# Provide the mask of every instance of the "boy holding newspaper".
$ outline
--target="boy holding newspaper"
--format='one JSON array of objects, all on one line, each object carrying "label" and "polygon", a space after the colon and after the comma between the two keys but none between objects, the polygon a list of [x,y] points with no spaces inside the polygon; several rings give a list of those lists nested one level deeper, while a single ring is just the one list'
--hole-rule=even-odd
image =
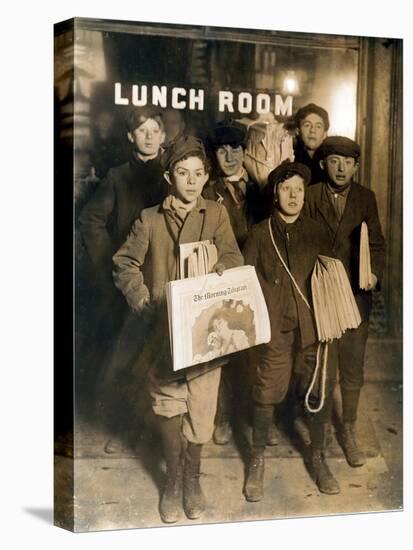
[{"label": "boy holding newspaper", "polygon": [[[256,376],[253,392],[254,409],[253,414],[253,438],[244,491],[247,501],[259,501],[263,498],[264,454],[275,406],[285,399],[293,373],[295,380],[295,390],[299,403],[303,405],[315,369],[318,337],[312,308],[311,289],[311,278],[318,255],[331,256],[331,248],[323,227],[317,222],[302,214],[306,184],[310,181],[311,173],[308,167],[300,163],[285,161],[268,176],[268,185],[273,188],[274,208],[271,217],[254,226],[243,252],[246,263],[255,266],[267,305],[271,324],[271,341],[259,347],[259,355],[253,359]],[[324,406],[317,412],[306,413],[311,440],[307,461],[308,469],[320,491],[327,494],[337,494],[340,488],[324,459],[324,437],[325,423],[330,411],[335,377],[333,372],[328,368]],[[318,401],[319,395],[314,393],[309,400]]]},{"label": "boy holding newspaper", "polygon": [[[364,357],[368,333],[369,317],[372,305],[372,290],[380,287],[385,261],[385,244],[379,219],[376,198],[374,192],[357,183],[353,179],[359,167],[360,145],[345,136],[333,136],[325,139],[317,151],[317,156],[324,173],[324,180],[310,188],[307,195],[305,209],[306,214],[323,225],[324,231],[329,240],[335,256],[341,260],[349,278],[362,321],[359,327],[346,332],[337,343],[339,360],[338,364],[343,413],[342,418],[341,442],[349,465],[353,467],[362,466],[365,462],[364,452],[357,442],[355,429],[361,388],[364,383]],[[360,279],[360,264],[370,272],[365,285]],[[366,262],[361,261],[366,248],[369,257]],[[359,245],[364,232],[364,247]]]},{"label": "boy holding newspaper", "polygon": [[[165,523],[172,523],[178,520],[182,506],[182,490],[183,494],[183,506],[188,519],[198,519],[205,508],[205,498],[199,484],[201,448],[212,437],[221,371],[216,365],[203,366],[201,371],[195,372],[196,367],[173,373],[172,365],[165,296],[165,284],[178,278],[178,252],[180,244],[208,240],[216,245],[218,260],[213,269],[220,275],[224,269],[241,266],[243,259],[234,236],[226,209],[223,205],[205,199],[200,195],[209,176],[209,165],[202,142],[193,136],[182,136],[168,147],[161,159],[166,179],[170,185],[170,195],[159,205],[143,210],[140,217],[134,224],[127,240],[113,258],[115,266],[114,275],[115,284],[122,292],[132,310],[139,314],[152,316],[154,320],[152,334],[147,340],[143,351],[149,364],[148,379],[148,389],[162,439],[167,470],[167,482],[160,501],[160,516]],[[220,366],[226,360],[218,359]]]}]

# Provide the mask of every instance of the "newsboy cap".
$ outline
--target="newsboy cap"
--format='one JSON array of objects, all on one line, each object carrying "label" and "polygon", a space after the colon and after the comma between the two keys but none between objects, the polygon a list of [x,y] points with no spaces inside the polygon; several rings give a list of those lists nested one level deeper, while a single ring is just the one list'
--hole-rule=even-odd
[{"label": "newsboy cap", "polygon": [[330,125],[328,112],[323,108],[313,103],[309,103],[298,110],[295,116],[295,122],[298,129],[301,122],[304,118],[310,114],[314,113],[321,117],[324,123],[325,131],[327,131]]},{"label": "newsboy cap", "polygon": [[148,106],[137,107],[130,111],[127,117],[126,122],[127,131],[132,132],[147,120],[150,119],[156,120],[163,131],[164,126],[160,110],[152,106],[146,105]]},{"label": "newsboy cap", "polygon": [[241,145],[242,147],[246,147],[247,127],[243,124],[233,119],[227,119],[218,123],[213,130],[208,138],[208,142],[211,147],[216,149],[224,145],[229,145],[233,147],[237,147]]},{"label": "newsboy cap", "polygon": [[272,189],[278,184],[295,175],[298,175],[302,177],[306,186],[311,180],[311,172],[309,168],[305,165],[301,163],[297,162],[291,162],[289,159],[285,160],[269,174],[268,179],[268,184]]},{"label": "newsboy cap", "polygon": [[317,150],[316,153],[316,157],[318,160],[322,160],[329,156],[334,154],[346,157],[350,157],[354,158],[358,160],[360,156],[360,148],[359,144],[347,137],[341,136],[330,136],[325,139]]},{"label": "newsboy cap", "polygon": [[177,162],[185,157],[192,156],[198,156],[201,158],[206,160],[206,155],[204,146],[201,140],[191,135],[182,135],[168,146],[165,150],[160,159],[161,166],[164,170],[168,170]]}]

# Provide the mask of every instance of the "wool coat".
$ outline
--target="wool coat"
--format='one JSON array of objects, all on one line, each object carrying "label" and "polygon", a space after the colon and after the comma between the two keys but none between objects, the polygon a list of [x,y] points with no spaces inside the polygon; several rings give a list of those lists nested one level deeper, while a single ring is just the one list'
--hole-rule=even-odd
[{"label": "wool coat", "polygon": [[[114,279],[116,287],[121,290],[131,308],[139,313],[141,300],[149,299],[151,313],[155,318],[153,331],[145,344],[144,356],[147,364],[157,362],[157,369],[160,376],[170,376],[172,371],[168,334],[168,325],[166,311],[166,283],[178,278],[179,244],[208,240],[215,244],[218,254],[218,262],[228,268],[241,266],[244,262],[233,233],[227,211],[223,205],[199,197],[195,206],[188,214],[180,229],[171,211],[162,204],[142,211],[140,217],[134,224],[127,240],[114,256]],[[148,314],[147,307],[142,311]]]},{"label": "wool coat", "polygon": [[[267,219],[253,227],[243,252],[246,264],[255,266],[267,305],[269,314],[272,340],[278,337],[280,332],[284,315],[292,305],[287,302],[293,297],[297,305],[298,321],[300,336],[300,346],[304,348],[316,342],[317,338],[316,327],[314,317],[295,287],[291,285],[291,281],[277,254],[272,242]],[[274,239],[283,258],[303,294],[312,308],[311,285],[311,277],[318,254],[331,256],[331,249],[326,235],[322,225],[301,213],[295,223],[291,225],[286,236],[282,236],[277,230],[276,226],[272,223]]]},{"label": "wool coat", "polygon": [[342,218],[338,220],[325,188],[326,183],[319,183],[308,188],[305,201],[304,212],[323,226],[325,233],[328,237],[334,256],[341,260],[347,272],[362,319],[368,320],[372,303],[372,291],[364,291],[359,288],[359,253],[361,225],[364,220],[368,227],[371,267],[378,280],[378,288],[380,288],[383,275],[385,260],[385,244],[379,219],[376,200],[374,192],[352,181]]},{"label": "wool coat", "polygon": [[237,242],[242,250],[252,225],[259,222],[265,217],[262,212],[264,207],[262,198],[258,184],[249,179],[246,183],[246,193],[243,201],[237,204],[231,194],[225,183],[224,177],[219,177],[214,180],[208,182],[203,191],[203,196],[207,199],[221,203],[226,207]]},{"label": "wool coat", "polygon": [[132,154],[129,161],[117,167],[110,169],[106,179],[101,183],[93,196],[83,209],[79,219],[82,239],[92,264],[98,269],[104,269],[110,278],[112,266],[111,257],[126,239],[133,223],[142,209],[152,206],[161,202],[168,192],[168,184],[163,178],[163,172],[158,158],[144,162]]}]

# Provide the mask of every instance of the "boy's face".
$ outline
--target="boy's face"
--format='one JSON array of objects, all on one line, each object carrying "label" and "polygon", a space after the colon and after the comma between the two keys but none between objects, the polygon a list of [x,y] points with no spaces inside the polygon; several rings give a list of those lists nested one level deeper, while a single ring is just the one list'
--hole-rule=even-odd
[{"label": "boy's face", "polygon": [[334,154],[335,155],[329,155],[324,161],[320,161],[321,166],[327,173],[332,182],[338,186],[342,186],[348,184],[352,179],[358,167],[358,163],[355,158],[338,155]]},{"label": "boy's face", "polygon": [[209,176],[205,169],[203,161],[197,157],[188,157],[187,159],[179,161],[175,164],[173,170],[171,177],[167,178],[170,183],[174,188],[176,197],[186,204],[189,204],[195,201],[200,195]]},{"label": "boy's face", "polygon": [[297,174],[296,174],[276,186],[274,193],[278,202],[279,211],[287,216],[297,216],[303,208],[304,200],[305,187],[303,178]]},{"label": "boy's face", "polygon": [[233,147],[230,145],[221,145],[216,151],[216,157],[220,168],[225,176],[228,177],[237,174],[241,169],[243,163],[244,157],[244,151],[241,145],[237,147]]},{"label": "boy's face", "polygon": [[141,155],[148,156],[155,156],[158,154],[160,146],[165,139],[165,135],[163,131],[156,120],[149,118],[142,124],[139,127],[128,133],[129,140],[134,144],[136,149]]},{"label": "boy's face", "polygon": [[299,130],[300,136],[306,148],[314,152],[321,144],[327,135],[323,119],[316,113],[309,113],[305,118],[300,121],[300,125]]}]

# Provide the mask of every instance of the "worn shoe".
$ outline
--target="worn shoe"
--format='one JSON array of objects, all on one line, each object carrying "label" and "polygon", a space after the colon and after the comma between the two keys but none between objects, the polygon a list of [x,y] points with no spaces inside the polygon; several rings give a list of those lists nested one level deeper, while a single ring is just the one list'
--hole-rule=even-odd
[{"label": "worn shoe", "polygon": [[250,459],[248,466],[246,484],[245,483],[244,493],[247,501],[252,502],[260,501],[264,495],[263,485],[264,473],[264,452],[257,454],[253,454]]},{"label": "worn shoe", "polygon": [[332,495],[340,493],[340,489],[339,484],[326,464],[323,453],[319,451],[313,451],[310,460],[310,473],[320,492],[326,494]]},{"label": "worn shoe", "polygon": [[216,426],[214,431],[213,438],[215,444],[220,445],[225,445],[231,440],[232,436],[232,429],[230,424],[228,421],[224,421]]},{"label": "worn shoe", "polygon": [[200,454],[202,446],[188,443],[185,456],[185,460],[183,484],[183,501],[185,513],[189,519],[198,519],[204,511],[206,506],[206,500],[200,484]]},{"label": "worn shoe", "polygon": [[267,445],[271,446],[275,446],[279,444],[279,433],[277,428],[275,424],[272,422],[269,428],[267,440]]},{"label": "worn shoe", "polygon": [[352,467],[360,467],[364,465],[366,461],[365,455],[359,446],[356,439],[355,434],[355,424],[352,422],[345,422],[343,425],[342,436],[342,440],[343,450],[347,460],[348,464]]},{"label": "worn shoe", "polygon": [[182,511],[182,466],[181,464],[176,472],[168,472],[167,482],[160,501],[159,510],[162,521],[166,523],[173,523],[177,522],[181,515]]}]

